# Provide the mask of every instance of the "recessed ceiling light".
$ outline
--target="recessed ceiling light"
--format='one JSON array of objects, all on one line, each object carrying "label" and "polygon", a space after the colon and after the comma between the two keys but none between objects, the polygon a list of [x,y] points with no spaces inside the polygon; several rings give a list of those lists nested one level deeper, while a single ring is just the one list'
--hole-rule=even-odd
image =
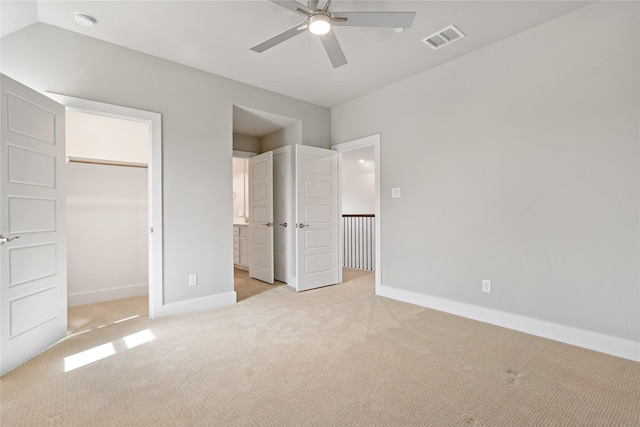
[{"label": "recessed ceiling light", "polygon": [[366,161],[364,159],[360,159],[359,162],[359,163],[363,163]]},{"label": "recessed ceiling light", "polygon": [[75,12],[74,15],[75,22],[81,25],[89,27],[94,25],[97,21],[94,17],[88,14],[80,12]]},{"label": "recessed ceiling light", "polygon": [[403,33],[405,30],[406,29],[402,27],[398,27],[394,29],[394,32],[397,33]]}]

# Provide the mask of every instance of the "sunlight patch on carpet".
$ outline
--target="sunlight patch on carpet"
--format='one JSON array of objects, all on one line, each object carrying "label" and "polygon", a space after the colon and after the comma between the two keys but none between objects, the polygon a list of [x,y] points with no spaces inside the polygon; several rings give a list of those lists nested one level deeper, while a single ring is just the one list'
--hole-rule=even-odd
[{"label": "sunlight patch on carpet", "polygon": [[65,373],[106,358],[120,352],[115,348],[120,348],[122,351],[136,347],[154,340],[156,338],[149,329],[141,331],[122,338],[75,354],[64,358]]},{"label": "sunlight patch on carpet", "polygon": [[130,349],[137,346],[151,341],[155,339],[155,337],[148,328],[147,329],[123,338],[123,340],[128,349]]},{"label": "sunlight patch on carpet", "polygon": [[70,371],[108,357],[116,353],[113,343],[107,343],[79,353],[66,357],[64,361],[65,367],[65,373]]}]

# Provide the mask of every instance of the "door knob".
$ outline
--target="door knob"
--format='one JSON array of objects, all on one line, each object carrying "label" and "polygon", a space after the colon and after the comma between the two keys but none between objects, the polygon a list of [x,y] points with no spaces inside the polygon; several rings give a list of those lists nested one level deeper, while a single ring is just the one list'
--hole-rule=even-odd
[{"label": "door knob", "polygon": [[273,223],[269,222],[262,225],[265,225],[263,226],[272,227],[273,225]]},{"label": "door knob", "polygon": [[13,240],[21,238],[19,237],[21,236],[17,236],[9,238],[5,237],[1,235],[0,236],[0,245],[4,244],[5,243],[9,242]]},{"label": "door knob", "polygon": [[286,222],[284,223],[280,223],[279,225],[286,228],[287,227],[287,223]]},{"label": "door knob", "polygon": [[299,227],[297,228],[302,228],[309,227],[309,225],[307,224],[301,223],[297,225]]}]

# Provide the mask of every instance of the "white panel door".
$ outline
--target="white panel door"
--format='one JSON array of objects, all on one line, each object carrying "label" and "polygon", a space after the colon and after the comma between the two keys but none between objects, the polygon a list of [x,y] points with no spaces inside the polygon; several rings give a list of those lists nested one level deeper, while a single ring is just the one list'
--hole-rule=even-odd
[{"label": "white panel door", "polygon": [[250,234],[249,263],[249,276],[271,284],[274,284],[273,220],[273,156],[271,151],[249,159],[249,230]]},{"label": "white panel door", "polygon": [[273,156],[273,175],[274,183],[273,198],[274,220],[274,272],[275,280],[286,283],[288,282],[287,271],[287,231],[290,224],[287,223],[287,206],[288,186],[290,177],[288,173],[290,155],[290,151],[278,153]]},{"label": "white panel door", "polygon": [[65,165],[64,126],[65,107],[1,74],[0,206],[0,334],[0,374],[2,375],[23,363],[67,335],[67,297],[64,170]]},{"label": "white panel door", "polygon": [[295,162],[297,269],[298,276],[296,290],[302,291],[339,283],[339,255],[338,234],[339,224],[337,152],[308,146],[297,145]]}]

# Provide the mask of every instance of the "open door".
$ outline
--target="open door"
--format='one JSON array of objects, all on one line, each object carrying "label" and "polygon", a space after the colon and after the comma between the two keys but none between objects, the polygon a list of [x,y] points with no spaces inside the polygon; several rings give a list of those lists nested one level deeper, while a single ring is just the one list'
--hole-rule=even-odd
[{"label": "open door", "polygon": [[273,207],[273,152],[267,152],[249,159],[249,207],[250,211],[249,220],[250,243],[249,256],[249,276],[271,284],[274,282]]},{"label": "open door", "polygon": [[295,162],[297,266],[298,277],[296,289],[302,291],[339,283],[339,224],[337,152],[308,146],[296,145]]},{"label": "open door", "polygon": [[65,165],[65,110],[63,106],[35,91],[1,74],[0,208],[0,376],[15,368],[67,335],[67,298],[64,171]]}]

